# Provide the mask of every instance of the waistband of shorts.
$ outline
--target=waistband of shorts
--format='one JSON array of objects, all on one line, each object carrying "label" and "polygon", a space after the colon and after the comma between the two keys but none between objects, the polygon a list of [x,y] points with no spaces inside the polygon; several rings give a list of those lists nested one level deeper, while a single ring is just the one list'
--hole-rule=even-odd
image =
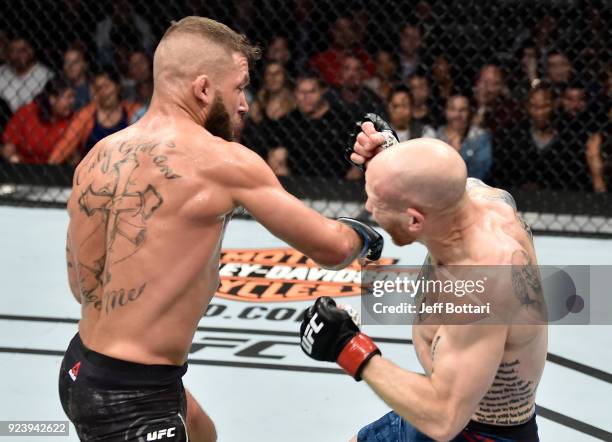
[{"label": "waistband of shorts", "polygon": [[187,370],[187,363],[180,366],[174,365],[164,365],[160,364],[154,365],[144,364],[117,359],[94,351],[86,347],[77,333],[72,340],[69,346],[69,350],[74,349],[83,359],[87,361],[94,371],[102,371],[101,375],[105,377],[109,380],[113,379],[123,384],[133,383],[151,385],[160,385],[169,384],[180,380]]},{"label": "waistband of shorts", "polygon": [[527,442],[530,441],[538,441],[538,429],[536,421],[536,413],[525,423],[516,425],[497,425],[487,424],[471,420],[465,428],[469,431],[474,431],[480,433],[484,433],[489,436],[496,436],[502,438],[508,438]]}]

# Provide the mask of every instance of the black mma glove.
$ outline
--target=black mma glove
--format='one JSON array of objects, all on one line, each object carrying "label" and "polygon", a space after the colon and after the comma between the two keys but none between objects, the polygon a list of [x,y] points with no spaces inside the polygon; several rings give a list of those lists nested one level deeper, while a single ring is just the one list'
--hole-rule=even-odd
[{"label": "black mma glove", "polygon": [[374,127],[377,131],[382,133],[386,140],[380,148],[385,149],[399,143],[397,134],[387,121],[378,115],[373,113],[367,113],[361,121],[356,122],[357,130],[351,133],[350,134],[349,144],[344,153],[347,161],[356,166],[363,172],[364,170],[364,165],[360,165],[353,162],[350,158],[351,155],[354,151],[354,146],[357,137],[361,130],[361,126],[364,122],[369,121],[373,123]]},{"label": "black mma glove", "polygon": [[314,359],[322,361],[336,362],[357,381],[361,381],[361,373],[366,364],[374,355],[381,354],[380,350],[368,336],[362,333],[349,314],[344,310],[337,307],[335,301],[329,297],[320,297],[307,311],[300,328],[301,347],[306,354]]},{"label": "black mma glove", "polygon": [[350,218],[343,217],[336,219],[340,222],[349,226],[361,237],[363,244],[362,250],[359,255],[359,258],[365,258],[371,261],[376,261],[380,258],[384,244],[384,240],[382,236],[370,226],[360,221]]}]

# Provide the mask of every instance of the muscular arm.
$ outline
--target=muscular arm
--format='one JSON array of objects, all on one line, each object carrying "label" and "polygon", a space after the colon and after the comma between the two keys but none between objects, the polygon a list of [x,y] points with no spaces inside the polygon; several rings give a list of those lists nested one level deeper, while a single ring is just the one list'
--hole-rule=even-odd
[{"label": "muscular arm", "polygon": [[262,159],[251,151],[239,145],[233,145],[237,157],[230,187],[235,205],[242,206],[256,219],[275,235],[308,256],[322,266],[328,268],[343,268],[356,258],[362,247],[362,241],[352,229],[341,223],[324,217],[317,212],[307,207],[298,199],[284,190],[272,171]]},{"label": "muscular arm", "polygon": [[436,440],[450,440],[459,433],[472,416],[481,400],[491,386],[502,359],[507,332],[507,326],[477,325],[441,326],[432,351],[432,373],[430,377],[404,370],[385,358],[376,355],[363,370],[363,378],[378,395],[399,414],[424,433]]}]

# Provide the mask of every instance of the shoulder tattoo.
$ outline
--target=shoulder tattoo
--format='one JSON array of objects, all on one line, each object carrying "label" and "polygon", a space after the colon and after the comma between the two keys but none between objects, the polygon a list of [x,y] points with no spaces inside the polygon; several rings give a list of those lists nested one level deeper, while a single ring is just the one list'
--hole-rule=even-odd
[{"label": "shoulder tattoo", "polygon": [[511,260],[511,267],[512,265],[511,275],[513,290],[521,305],[528,309],[533,308],[540,313],[544,313],[544,298],[540,275],[538,267],[532,263],[530,256],[523,250],[516,250],[513,254]]}]

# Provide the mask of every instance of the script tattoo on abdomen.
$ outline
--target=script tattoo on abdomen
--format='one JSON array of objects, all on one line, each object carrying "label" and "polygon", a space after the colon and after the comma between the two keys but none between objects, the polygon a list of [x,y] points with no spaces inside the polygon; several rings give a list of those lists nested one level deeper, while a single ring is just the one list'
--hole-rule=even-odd
[{"label": "script tattoo on abdomen", "polygon": [[514,361],[502,363],[499,368],[491,388],[480,402],[479,407],[475,414],[478,421],[488,424],[501,425],[511,425],[523,423],[529,420],[533,413],[533,404],[532,400],[535,394],[536,386],[533,381],[526,381],[520,378],[517,371],[520,365],[520,361],[518,359]]},{"label": "script tattoo on abdomen", "polygon": [[[93,304],[95,308],[109,314],[116,309],[140,298],[146,287],[146,281],[136,287],[106,289],[113,280],[111,270],[113,266],[128,259],[138,252],[146,242],[148,229],[147,221],[157,212],[164,202],[162,195],[152,183],[143,182],[134,174],[144,161],[151,161],[168,180],[182,178],[168,166],[168,157],[154,154],[160,143],[132,143],[124,141],[113,151],[119,154],[119,158],[113,163],[111,149],[107,148],[101,150],[84,165],[82,169],[92,172],[97,166],[107,182],[97,186],[92,183],[86,186],[78,198],[78,207],[88,216],[101,215],[100,224],[81,246],[93,237],[104,235],[104,248],[98,258],[88,263],[79,262],[82,297],[85,304]],[[76,178],[76,183],[80,184],[82,178],[79,173]],[[167,143],[166,148],[175,148],[174,143]],[[105,291],[103,296],[96,295],[101,290]]]}]

